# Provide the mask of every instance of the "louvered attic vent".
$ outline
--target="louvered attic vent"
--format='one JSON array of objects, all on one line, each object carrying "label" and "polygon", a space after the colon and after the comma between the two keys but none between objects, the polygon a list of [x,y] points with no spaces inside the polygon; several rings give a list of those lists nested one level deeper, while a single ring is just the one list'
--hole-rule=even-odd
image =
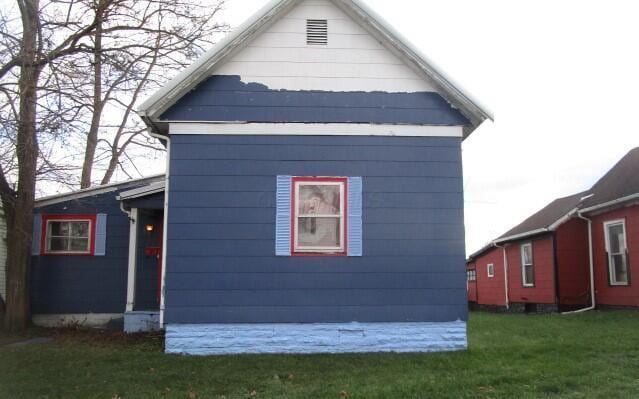
[{"label": "louvered attic vent", "polygon": [[307,19],[307,45],[328,45],[328,24],[327,20],[311,19]]}]

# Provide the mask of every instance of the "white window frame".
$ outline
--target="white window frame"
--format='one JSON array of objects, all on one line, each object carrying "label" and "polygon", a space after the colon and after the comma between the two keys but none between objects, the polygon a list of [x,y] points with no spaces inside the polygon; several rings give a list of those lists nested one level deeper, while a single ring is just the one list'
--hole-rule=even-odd
[{"label": "white window frame", "polygon": [[[76,219],[59,219],[51,218],[46,221],[44,247],[44,254],[51,255],[89,255],[92,253],[93,229],[93,223],[92,219],[84,219],[80,218]],[[64,223],[66,222],[70,223],[77,222],[88,223],[87,251],[59,251],[50,249],[51,238],[67,238],[71,239],[72,237],[51,236],[50,229],[51,223]],[[71,227],[69,231],[72,231]]]},{"label": "white window frame", "polygon": [[469,269],[467,272],[467,281],[471,282],[475,282],[476,280],[476,270],[474,269]]},{"label": "white window frame", "polygon": [[[311,254],[316,253],[325,254],[344,253],[346,240],[345,229],[346,211],[345,213],[346,203],[346,181],[313,181],[314,177],[309,177],[306,181],[304,177],[299,177],[300,181],[295,181],[294,188],[294,195],[295,197],[293,213],[294,221],[294,242],[293,253],[302,254],[306,253]],[[336,247],[303,247],[298,244],[299,228],[299,222],[300,218],[340,218],[339,226],[340,230],[340,246]],[[299,198],[301,186],[323,186],[339,186],[340,190],[340,209],[338,215],[308,214],[298,214],[300,201]],[[338,180],[343,178],[334,178]]]},{"label": "white window frame", "polygon": [[[532,243],[525,243],[520,246],[521,263],[522,279],[522,285],[525,287],[534,287],[535,283],[534,256],[533,247]],[[528,282],[526,278],[526,267],[529,266],[532,268],[533,280],[532,282]],[[525,248],[530,248],[530,253],[531,263],[526,265],[525,260]]]},{"label": "white window frame", "polygon": [[494,278],[495,276],[495,270],[494,265],[495,264],[491,263],[487,265],[487,276],[490,278]]},{"label": "white window frame", "polygon": [[[608,264],[609,281],[611,286],[629,286],[630,282],[629,273],[630,273],[627,254],[628,250],[627,241],[627,232],[625,219],[618,219],[604,222],[605,248]],[[611,247],[609,227],[618,226],[618,224],[622,226],[624,236],[623,245],[625,252],[622,253],[627,272],[626,281],[617,281],[614,271],[614,263],[613,258],[614,254],[612,254],[610,249]]]}]

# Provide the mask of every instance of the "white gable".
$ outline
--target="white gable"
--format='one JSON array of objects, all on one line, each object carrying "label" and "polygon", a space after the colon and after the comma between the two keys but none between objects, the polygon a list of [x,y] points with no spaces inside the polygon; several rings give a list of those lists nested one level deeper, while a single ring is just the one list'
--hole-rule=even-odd
[{"label": "white gable", "polygon": [[[343,91],[383,91],[396,92],[437,91],[424,77],[417,74],[350,17],[329,0],[307,0],[301,2],[252,41],[228,61],[211,72],[215,75],[240,75],[243,82],[256,82],[264,84],[273,89]],[[328,21],[328,45],[308,45],[306,41],[306,23],[307,19],[324,19]]]}]

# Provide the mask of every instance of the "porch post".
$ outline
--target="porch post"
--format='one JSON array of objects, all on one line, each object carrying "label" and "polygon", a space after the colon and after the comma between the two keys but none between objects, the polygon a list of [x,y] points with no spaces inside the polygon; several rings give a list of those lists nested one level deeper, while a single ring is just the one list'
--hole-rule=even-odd
[{"label": "porch post", "polygon": [[137,227],[138,217],[138,208],[131,208],[130,215],[129,247],[128,268],[127,295],[126,312],[132,312],[134,308],[135,300],[136,272],[137,248],[137,236],[138,231]]}]

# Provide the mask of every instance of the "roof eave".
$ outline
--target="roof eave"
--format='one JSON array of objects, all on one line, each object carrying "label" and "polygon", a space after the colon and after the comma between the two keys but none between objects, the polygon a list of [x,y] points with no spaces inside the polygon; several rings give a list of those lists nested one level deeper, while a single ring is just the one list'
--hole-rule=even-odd
[{"label": "roof eave", "polygon": [[[240,49],[245,42],[274,22],[276,16],[294,6],[299,0],[272,0],[252,17],[220,41],[210,50],[145,101],[138,107],[137,112],[152,130],[157,130],[155,123],[161,114],[165,111],[182,95],[195,87],[214,66]],[[377,14],[359,0],[331,0],[339,7],[348,12],[356,14],[359,20],[370,27],[372,31],[383,36],[384,41],[393,47],[406,60],[412,63],[443,92],[444,97],[466,117],[471,123],[464,128],[464,139],[468,136],[487,119],[494,120],[493,114],[463,90],[422,54],[407,40],[390,26]]]},{"label": "roof eave", "polygon": [[259,32],[272,20],[274,16],[292,6],[298,0],[272,0],[245,22],[227,35],[202,56],[172,79],[168,83],[139,105],[136,111],[142,117],[148,120],[147,125],[155,120],[183,94],[197,85],[208,71],[221,60],[231,54],[255,33]]},{"label": "roof eave", "polygon": [[469,135],[486,120],[494,121],[494,114],[449,77],[408,40],[391,26],[377,13],[359,0],[333,0],[338,4],[345,6],[358,13],[360,19],[384,35],[387,42],[391,44],[408,60],[414,63],[447,95],[447,99],[463,113],[470,121],[470,125],[465,130],[465,138]]},{"label": "roof eave", "polygon": [[630,201],[639,200],[639,192],[634,194],[596,205],[581,209],[578,213],[584,214],[598,211],[606,208],[613,207],[617,206]]}]

